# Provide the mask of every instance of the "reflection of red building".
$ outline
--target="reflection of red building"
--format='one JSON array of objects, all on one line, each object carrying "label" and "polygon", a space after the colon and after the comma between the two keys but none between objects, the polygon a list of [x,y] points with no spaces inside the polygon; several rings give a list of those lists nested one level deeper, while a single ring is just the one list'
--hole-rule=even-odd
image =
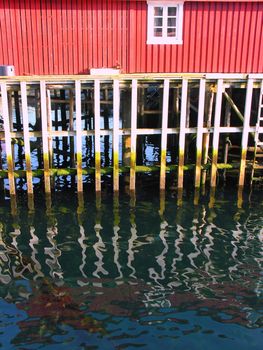
[{"label": "reflection of red building", "polygon": [[0,0],[1,25],[0,30],[0,65],[14,65],[17,75],[79,74],[88,73],[91,68],[120,68],[123,73],[146,72],[188,72],[261,73],[263,69],[263,33],[262,29],[263,11],[263,0],[173,0],[169,1],[161,0],[148,1],[144,0],[91,0],[87,1],[75,0],[38,0],[32,1]]}]

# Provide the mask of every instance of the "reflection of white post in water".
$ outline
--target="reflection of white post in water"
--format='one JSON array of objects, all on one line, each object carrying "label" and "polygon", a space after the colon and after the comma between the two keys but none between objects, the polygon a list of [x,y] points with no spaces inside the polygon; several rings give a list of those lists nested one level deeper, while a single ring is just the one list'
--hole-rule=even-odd
[{"label": "reflection of white post in water", "polygon": [[10,236],[13,238],[11,244],[15,249],[15,255],[18,257],[19,261],[19,268],[21,268],[22,269],[18,272],[16,267],[14,264],[12,267],[13,276],[16,278],[16,277],[20,277],[26,279],[26,277],[22,274],[27,270],[31,272],[32,273],[33,272],[30,263],[24,264],[23,258],[22,256],[22,252],[19,250],[17,242],[17,237],[21,235],[21,231],[20,228],[16,228],[13,232],[10,233]]},{"label": "reflection of white post in water", "polygon": [[84,271],[84,269],[86,262],[86,254],[87,244],[85,244],[86,237],[85,234],[84,227],[80,224],[79,223],[80,233],[80,237],[78,239],[79,245],[80,243],[82,257],[81,262],[81,266],[80,264],[79,269],[81,273],[84,278],[87,278],[87,276]]},{"label": "reflection of white post in water", "polygon": [[134,260],[134,252],[135,242],[138,238],[137,234],[137,230],[135,218],[135,210],[136,200],[135,193],[131,191],[130,210],[130,219],[131,229],[130,227],[131,236],[129,240],[128,241],[128,250],[127,248],[128,260],[127,265],[132,271],[129,276],[135,279],[136,279],[136,274],[135,276],[136,271],[132,264]]},{"label": "reflection of white post in water", "polygon": [[163,280],[165,279],[166,265],[165,261],[165,257],[168,251],[169,247],[166,241],[168,224],[165,220],[161,222],[160,228],[161,228],[159,236],[163,244],[164,248],[160,255],[156,256],[156,260],[157,264],[161,267],[161,271],[160,274],[156,272],[154,268],[150,268],[148,269],[149,273],[149,277],[155,281],[155,283],[162,287],[163,287],[161,283],[159,283],[159,280]]},{"label": "reflection of white post in water", "polygon": [[231,243],[233,247],[233,250],[231,255],[233,259],[234,264],[228,268],[229,272],[229,276],[232,280],[231,274],[233,271],[237,271],[238,269],[238,267],[241,263],[238,261],[237,256],[239,247],[238,246],[240,242],[242,234],[241,225],[238,221],[236,225],[236,230],[232,230],[234,240],[231,240]]},{"label": "reflection of white post in water", "polygon": [[100,200],[98,198],[97,209],[96,207],[97,212],[96,223],[94,227],[95,233],[98,240],[97,241],[93,246],[93,248],[95,252],[96,257],[98,258],[97,262],[95,262],[96,267],[97,267],[95,271],[93,272],[93,276],[100,278],[99,273],[101,273],[104,275],[108,275],[108,271],[106,271],[103,267],[104,263],[103,262],[103,252],[106,251],[104,242],[103,242],[101,237],[100,232],[102,229],[102,227],[100,223],[100,209],[101,211],[100,204],[99,205]]},{"label": "reflection of white post in water", "polygon": [[182,243],[185,236],[183,230],[184,232],[184,228],[181,225],[177,224],[176,227],[176,232],[178,233],[178,237],[175,241],[174,248],[175,246],[175,250],[176,258],[173,258],[173,261],[171,267],[171,272],[173,275],[173,277],[178,281],[173,281],[168,284],[168,285],[170,288],[179,286],[182,284],[179,279],[179,273],[177,272],[177,268],[176,266],[178,261],[182,261],[183,255],[183,254],[180,247],[181,243]]},{"label": "reflection of white post in water", "polygon": [[191,228],[192,233],[193,231],[193,235],[191,239],[190,240],[194,247],[194,251],[193,252],[188,254],[187,256],[190,262],[191,266],[194,266],[192,267],[197,268],[196,264],[194,263],[194,259],[196,259],[201,253],[199,249],[198,248],[198,243],[199,239],[197,230],[198,228],[198,221],[195,217],[193,220],[193,225]]},{"label": "reflection of white post in water", "polygon": [[[10,260],[8,254],[6,254],[6,253],[8,249],[4,241],[3,240],[3,225],[4,224],[0,223],[0,247],[3,247],[4,249],[5,250],[0,249],[0,282],[4,284],[6,284],[10,283],[11,279],[10,272],[9,273]],[[2,268],[6,266],[8,268],[4,269],[6,268]]]},{"label": "reflection of white post in water", "polygon": [[114,235],[112,239],[113,246],[114,250],[114,262],[117,268],[119,274],[118,278],[123,278],[123,275],[121,270],[121,266],[119,262],[119,255],[120,251],[118,241],[119,237],[118,233],[120,229],[120,225],[119,206],[119,202],[118,193],[115,193],[114,196],[113,210],[114,218],[114,228],[113,226]]},{"label": "reflection of white post in water", "polygon": [[32,250],[31,259],[34,264],[33,268],[36,273],[35,277],[34,275],[34,280],[35,280],[39,277],[43,277],[44,275],[41,270],[41,268],[42,268],[40,263],[37,259],[36,257],[38,253],[38,250],[34,246],[39,244],[39,240],[37,236],[35,234],[35,229],[32,225],[30,228],[30,232],[31,238],[29,242],[29,246],[30,246]]},{"label": "reflection of white post in water", "polygon": [[46,255],[50,256],[51,259],[47,258],[45,261],[46,263],[50,268],[50,275],[53,277],[57,277],[61,279],[63,279],[63,272],[60,264],[58,260],[58,259],[61,255],[61,251],[57,246],[56,239],[54,238],[58,235],[58,230],[55,223],[55,225],[47,228],[47,238],[51,245],[51,247],[46,247],[45,246],[44,251]]}]

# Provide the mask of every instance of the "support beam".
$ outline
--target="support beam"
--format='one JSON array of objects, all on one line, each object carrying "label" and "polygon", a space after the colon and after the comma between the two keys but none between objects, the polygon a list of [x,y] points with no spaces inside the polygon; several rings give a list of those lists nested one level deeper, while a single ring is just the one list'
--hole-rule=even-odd
[{"label": "support beam", "polygon": [[42,136],[43,157],[44,163],[44,172],[45,192],[47,193],[51,193],[50,175],[49,160],[48,138],[47,123],[47,106],[46,89],[46,85],[45,81],[41,81],[40,84],[40,90],[41,110],[41,114]]},{"label": "support beam", "polygon": [[179,143],[179,154],[178,175],[178,189],[182,189],[183,187],[183,182],[184,168],[183,170],[184,162],[185,138],[186,130],[186,120],[187,100],[188,79],[183,79],[182,84],[182,88],[181,109],[180,122]]},{"label": "support beam", "polygon": [[246,162],[247,148],[249,132],[250,118],[251,110],[251,106],[253,90],[253,79],[248,79],[247,85],[246,96],[245,106],[244,117],[243,131],[242,135],[241,148],[241,156],[240,167],[239,182],[239,186],[244,186],[245,176]]},{"label": "support beam", "polygon": [[76,156],[77,176],[77,191],[79,192],[83,192],[82,171],[82,137],[81,132],[82,134],[81,117],[81,85],[80,80],[76,80],[75,83],[75,96],[76,116]]},{"label": "support beam", "polygon": [[31,160],[30,144],[29,127],[28,107],[27,98],[27,89],[26,82],[21,82],[20,84],[21,88],[22,110],[23,129],[24,141],[25,155],[26,167],[27,187],[27,191],[29,195],[33,195],[32,171]]},{"label": "support beam", "polygon": [[138,87],[137,80],[133,78],[132,82],[131,111],[131,140],[130,171],[130,189],[131,191],[135,191],[136,174],[136,152],[137,130],[137,107]]},{"label": "support beam", "polygon": [[169,79],[165,79],[164,81],[163,92],[163,97],[162,118],[162,124],[161,145],[161,154],[160,175],[160,189],[163,190],[165,189],[165,184],[166,166],[166,162],[167,142],[167,134],[168,122],[169,102]]},{"label": "support beam", "polygon": [[205,94],[205,79],[200,79],[199,94],[198,114],[197,129],[196,150],[196,159],[195,180],[195,188],[200,188],[201,172],[202,152],[203,132],[204,116]]},{"label": "support beam", "polygon": [[119,191],[119,125],[120,105],[120,93],[119,80],[115,79],[114,78],[113,85],[113,190],[115,191]]},{"label": "support beam", "polygon": [[222,103],[223,83],[223,79],[219,79],[217,83],[216,104],[215,108],[214,129],[213,137],[212,156],[211,179],[210,183],[212,188],[216,186],[216,178],[217,168],[218,154],[219,138],[221,113]]},{"label": "support beam", "polygon": [[9,185],[10,191],[10,195],[12,196],[16,194],[15,184],[14,173],[14,167],[12,149],[11,136],[10,129],[9,110],[8,103],[7,90],[6,83],[2,81],[1,85],[2,105],[2,115],[4,122],[5,141],[6,151],[7,162],[8,172]]},{"label": "support beam", "polygon": [[100,81],[96,79],[94,83],[95,84],[94,88],[94,106],[95,112],[94,110],[95,120],[95,150],[95,188],[96,192],[102,191],[101,190],[101,165],[100,144]]}]

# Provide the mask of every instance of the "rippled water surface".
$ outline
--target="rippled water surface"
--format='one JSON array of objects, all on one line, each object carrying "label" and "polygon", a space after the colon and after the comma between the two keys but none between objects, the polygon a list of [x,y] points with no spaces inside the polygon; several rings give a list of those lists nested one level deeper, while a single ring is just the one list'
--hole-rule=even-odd
[{"label": "rippled water surface", "polygon": [[234,193],[219,192],[213,206],[204,197],[198,206],[194,205],[191,193],[185,196],[181,207],[176,206],[176,200],[169,194],[164,201],[155,195],[137,195],[136,201],[123,195],[115,199],[108,195],[98,199],[86,198],[83,205],[73,196],[61,196],[46,206],[44,201],[36,200],[35,209],[29,211],[21,198],[16,209],[11,207],[9,201],[1,203],[0,212],[0,349],[9,349],[176,349],[262,349],[263,337],[263,306],[262,302],[263,272],[263,192],[255,194],[238,209]]}]

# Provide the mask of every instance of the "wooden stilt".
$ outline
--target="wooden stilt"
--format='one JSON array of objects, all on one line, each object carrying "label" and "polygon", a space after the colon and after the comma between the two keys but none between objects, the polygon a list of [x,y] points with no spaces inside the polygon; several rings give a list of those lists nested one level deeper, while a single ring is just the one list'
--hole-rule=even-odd
[{"label": "wooden stilt", "polygon": [[81,131],[82,133],[81,120],[81,84],[79,80],[75,80],[75,95],[76,115],[76,148],[77,156],[76,154],[77,166],[77,189],[78,193],[83,191],[82,172],[82,136]]},{"label": "wooden stilt", "polygon": [[161,154],[160,175],[160,189],[163,190],[165,189],[165,184],[166,166],[166,162],[167,142],[167,134],[168,122],[169,102],[169,79],[165,79],[164,81],[163,94],[163,98],[162,119],[162,124],[161,145]]},{"label": "wooden stilt", "polygon": [[204,114],[205,94],[205,80],[201,78],[200,82],[199,91],[199,97],[198,114],[197,129],[196,150],[196,159],[195,180],[195,187],[198,188],[200,187],[201,173],[202,152],[203,132]]},{"label": "wooden stilt", "polygon": [[[71,89],[69,92],[70,101],[69,112],[69,129],[70,131],[74,131],[74,99],[73,92]],[[73,167],[75,163],[75,159],[74,142],[74,138],[72,137],[70,137],[70,161],[71,167]]]},{"label": "wooden stilt", "polygon": [[120,95],[119,80],[115,79],[114,78],[113,87],[113,190],[115,191],[119,191],[119,124],[120,104]]},{"label": "wooden stilt", "polygon": [[240,167],[239,182],[239,186],[244,186],[245,176],[246,162],[247,148],[249,132],[250,120],[251,106],[253,90],[253,79],[248,79],[247,85],[246,96],[245,106],[244,117],[243,131],[242,135],[241,148],[241,156]]},{"label": "wooden stilt", "polygon": [[46,85],[45,81],[41,81],[40,84],[40,89],[41,109],[41,113],[42,135],[42,144],[43,150],[44,170],[45,193],[51,193],[50,175],[49,160],[48,138],[47,123],[47,108],[46,89]]},{"label": "wooden stilt", "polygon": [[97,191],[101,191],[101,165],[100,144],[100,82],[99,80],[95,80],[95,92],[94,96],[95,122],[95,170],[95,190]]},{"label": "wooden stilt", "polygon": [[9,185],[10,191],[10,196],[15,195],[16,191],[15,189],[14,168],[13,160],[12,147],[11,140],[10,125],[9,112],[8,103],[7,90],[6,83],[2,81],[1,85],[2,105],[2,115],[4,122],[5,141],[8,172]]},{"label": "wooden stilt", "polygon": [[179,154],[178,175],[178,189],[182,189],[183,187],[183,178],[184,172],[183,168],[184,164],[184,153],[185,147],[186,119],[187,99],[188,80],[184,79],[183,79],[182,83],[182,87],[181,108],[180,124],[179,141]]},{"label": "wooden stilt", "polygon": [[[211,126],[214,99],[215,91],[213,86],[210,91],[210,95],[208,109],[207,117],[205,123],[207,128],[210,128]],[[209,133],[205,133],[203,137],[203,165],[206,165],[208,161],[209,146],[210,140],[210,135]],[[207,170],[203,170],[202,173],[201,183],[203,187],[203,189],[205,189],[204,186],[206,182],[207,172]]]},{"label": "wooden stilt", "polygon": [[136,172],[135,173],[136,166],[136,145],[137,137],[136,133],[137,127],[137,98],[138,94],[137,81],[138,80],[134,79],[132,81],[132,87],[131,108],[131,144],[130,165],[130,190],[135,192]]},{"label": "wooden stilt", "polygon": [[[231,107],[229,103],[227,103],[225,109],[225,115],[224,122],[224,126],[229,127],[230,127],[231,109]],[[226,165],[228,161],[229,145],[229,134],[225,135],[224,155],[224,162]],[[224,170],[224,180],[226,180],[226,170]]]},{"label": "wooden stilt", "polygon": [[219,78],[217,85],[216,103],[215,110],[214,128],[213,139],[212,163],[211,172],[211,181],[210,183],[212,188],[216,186],[216,182],[217,164],[218,156],[219,136],[219,132],[221,116],[222,101],[223,85],[223,80]]},{"label": "wooden stilt", "polygon": [[29,132],[29,121],[28,114],[27,93],[27,87],[26,82],[21,82],[20,86],[21,86],[22,111],[23,125],[24,144],[25,150],[26,171],[27,183],[27,191],[30,196],[31,194],[32,196],[33,192],[32,171],[31,162],[30,139]]}]

